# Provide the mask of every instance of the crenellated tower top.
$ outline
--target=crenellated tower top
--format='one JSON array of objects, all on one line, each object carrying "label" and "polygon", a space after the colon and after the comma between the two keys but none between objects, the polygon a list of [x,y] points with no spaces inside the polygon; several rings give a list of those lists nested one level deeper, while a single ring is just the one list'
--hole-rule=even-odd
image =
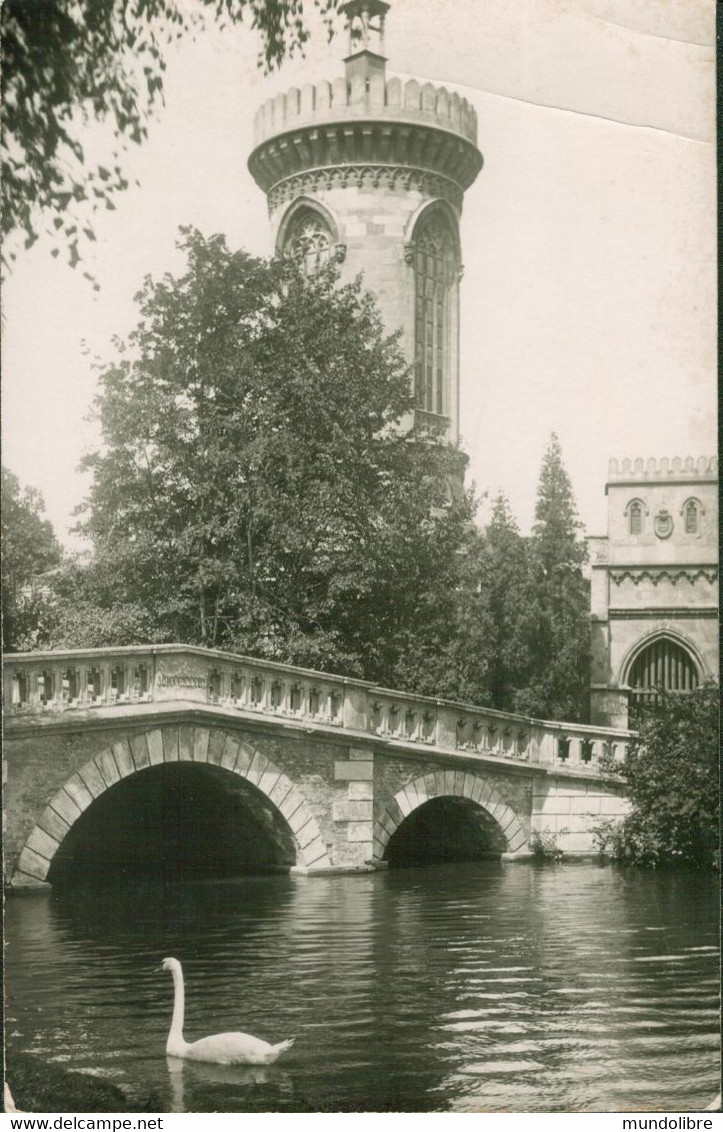
[{"label": "crenellated tower top", "polygon": [[608,482],[666,481],[672,479],[717,479],[718,463],[715,457],[701,456],[697,458],[689,457],[683,459],[679,457],[669,458],[625,458],[620,461],[614,458],[609,461]]},{"label": "crenellated tower top", "polygon": [[249,159],[249,171],[266,194],[286,178],[308,169],[359,164],[379,166],[392,163],[396,166],[420,169],[448,179],[451,194],[461,205],[462,193],[474,181],[482,166],[482,156],[477,147],[477,113],[465,98],[433,84],[387,77],[384,50],[384,24],[389,5],[382,0],[350,0],[340,8],[347,20],[349,54],[344,60],[346,73],[331,82],[322,81],[292,88],[266,101],[255,114],[255,147]]},{"label": "crenellated tower top", "polygon": [[477,143],[477,114],[466,99],[442,86],[387,76],[383,37],[389,5],[383,0],[348,0],[339,7],[347,22],[348,54],[344,59],[344,72],[331,82],[315,81],[279,94],[263,103],[255,116],[255,146],[248,163],[254,179],[267,196],[276,252],[298,255],[309,272],[331,257],[340,265],[344,280],[363,274],[365,286],[374,293],[389,331],[401,330],[401,343],[414,372],[415,422],[456,444],[459,424],[459,290],[462,268],[459,226],[464,194],[484,164]]}]

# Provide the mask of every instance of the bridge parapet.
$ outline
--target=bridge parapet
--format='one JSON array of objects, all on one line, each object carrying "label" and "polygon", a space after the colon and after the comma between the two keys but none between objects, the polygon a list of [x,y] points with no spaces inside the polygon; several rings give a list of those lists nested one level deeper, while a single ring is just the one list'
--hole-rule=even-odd
[{"label": "bridge parapet", "polygon": [[347,732],[350,736],[371,735],[390,744],[497,758],[505,761],[596,774],[601,756],[610,755],[622,762],[630,739],[630,732],[573,723],[555,722],[376,687],[367,682],[217,651],[182,645],[154,646],[42,652],[7,655],[4,670],[4,696],[7,727],[91,719],[94,713],[126,715],[135,707],[178,703],[206,705],[229,714]]}]

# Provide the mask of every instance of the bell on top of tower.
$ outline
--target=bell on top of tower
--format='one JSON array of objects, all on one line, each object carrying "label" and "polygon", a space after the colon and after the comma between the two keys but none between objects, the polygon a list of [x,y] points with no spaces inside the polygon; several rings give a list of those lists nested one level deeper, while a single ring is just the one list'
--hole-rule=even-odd
[{"label": "bell on top of tower", "polygon": [[389,5],[385,0],[348,0],[339,9],[346,15],[349,38],[349,54],[345,60],[348,78],[361,71],[367,76],[374,71],[384,71],[386,60],[384,56],[384,24]]}]

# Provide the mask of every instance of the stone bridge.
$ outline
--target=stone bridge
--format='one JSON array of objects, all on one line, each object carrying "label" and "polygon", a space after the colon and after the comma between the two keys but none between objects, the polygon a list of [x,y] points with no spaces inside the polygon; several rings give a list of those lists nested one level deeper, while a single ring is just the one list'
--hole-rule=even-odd
[{"label": "stone bridge", "polygon": [[384,689],[360,681],[183,645],[155,646],[8,655],[5,664],[5,881],[13,888],[36,887],[90,877],[134,876],[226,875],[247,871],[345,871],[430,861],[529,856],[532,832],[550,831],[567,854],[594,852],[593,830],[600,820],[625,814],[628,804],[597,766],[603,752],[623,760],[630,735],[625,731],[546,721]]}]

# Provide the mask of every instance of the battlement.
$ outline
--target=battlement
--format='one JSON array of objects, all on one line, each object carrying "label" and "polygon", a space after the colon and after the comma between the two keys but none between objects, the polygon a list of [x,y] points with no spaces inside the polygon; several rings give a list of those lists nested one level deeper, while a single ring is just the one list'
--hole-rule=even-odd
[{"label": "battlement", "polygon": [[608,471],[608,482],[625,481],[667,481],[681,479],[700,480],[698,479],[715,480],[718,474],[718,462],[716,457],[701,456],[696,459],[692,457],[682,458],[678,457],[657,459],[653,457],[647,459],[639,458],[610,459]]},{"label": "battlement", "polygon": [[255,147],[280,134],[305,126],[315,126],[345,120],[360,120],[369,118],[428,125],[460,135],[475,146],[477,141],[477,113],[469,102],[458,94],[428,82],[423,84],[414,79],[387,78],[383,73],[375,73],[367,76],[339,77],[330,83],[325,81],[294,88],[267,100],[255,114]]}]

